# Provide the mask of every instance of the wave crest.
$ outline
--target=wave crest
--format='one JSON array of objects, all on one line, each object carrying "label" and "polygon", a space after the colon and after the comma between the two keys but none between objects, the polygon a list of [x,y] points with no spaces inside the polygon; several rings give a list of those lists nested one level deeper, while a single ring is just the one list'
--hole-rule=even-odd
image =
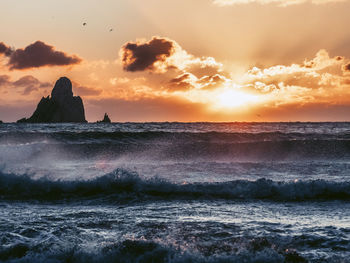
[{"label": "wave crest", "polygon": [[308,262],[294,250],[288,250],[282,251],[272,247],[267,243],[256,247],[256,245],[246,250],[224,254],[217,254],[206,256],[196,253],[191,253],[187,251],[182,251],[171,246],[166,246],[160,243],[140,240],[125,240],[121,242],[105,246],[95,251],[88,251],[75,247],[70,249],[39,251],[24,244],[19,244],[9,248],[0,249],[0,260],[3,262],[79,262],[89,262],[93,263],[104,262],[152,262],[167,263],[198,262],[208,263],[241,262],[253,263],[254,262],[273,262],[277,263],[288,262]]},{"label": "wave crest", "polygon": [[215,183],[202,183],[180,184],[172,183],[161,178],[142,179],[137,173],[122,169],[116,169],[115,171],[91,180],[57,181],[50,180],[46,178],[34,179],[28,175],[17,175],[0,172],[0,197],[4,200],[62,200],[85,199],[103,199],[113,201],[132,201],[178,199],[200,199],[257,200],[290,201],[323,200],[350,200],[350,182],[334,182],[322,180],[295,181],[293,182],[278,182],[266,179],[261,179],[254,181],[243,180]]}]

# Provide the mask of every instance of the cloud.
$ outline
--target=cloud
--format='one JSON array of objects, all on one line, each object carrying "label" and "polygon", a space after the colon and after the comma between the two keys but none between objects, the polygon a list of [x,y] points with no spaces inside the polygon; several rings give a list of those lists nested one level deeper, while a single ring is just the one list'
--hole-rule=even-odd
[{"label": "cloud", "polygon": [[151,41],[145,42],[129,42],[124,45],[121,50],[121,56],[124,70],[132,72],[148,70],[152,71],[156,70],[160,66],[155,64],[160,64],[165,62],[167,58],[171,56],[174,52],[174,46],[173,41],[163,38],[153,37]]},{"label": "cloud", "polygon": [[23,92],[22,93],[23,95],[27,95],[34,91],[41,89],[50,88],[52,85],[50,83],[46,82],[42,82],[30,75],[26,75],[28,76],[24,76],[11,84],[15,87],[19,87],[24,88]]},{"label": "cloud", "polygon": [[342,66],[344,67],[342,68],[344,73],[346,74],[350,73],[350,62],[348,63]]},{"label": "cloud", "polygon": [[198,80],[198,78],[192,74],[186,72],[170,80],[169,83],[168,88],[169,86],[169,90],[186,90],[191,89],[195,87],[195,84]]},{"label": "cloud", "polygon": [[305,60],[304,62],[304,66],[307,68],[319,69],[323,69],[337,64],[343,63],[344,59],[345,58],[341,56],[337,56],[333,58],[330,58],[329,54],[326,50],[322,49],[318,51],[314,59],[313,59],[309,61]]},{"label": "cloud", "polygon": [[327,86],[334,86],[338,84],[334,82],[341,77],[341,69],[344,63],[344,58],[339,56],[331,58],[326,50],[321,49],[312,60],[306,60],[301,64],[293,64],[288,66],[284,65],[278,65],[263,69],[256,67],[254,67],[246,72],[242,79],[244,83],[256,83],[255,88],[263,92],[274,89],[282,82],[286,85],[306,87],[314,89]]},{"label": "cloud", "polygon": [[350,82],[350,78],[347,74],[343,74],[350,66],[345,63],[345,58],[340,56],[331,57],[326,50],[321,49],[312,59],[305,59],[301,64],[280,65],[264,68],[253,67],[240,77],[236,78],[228,77],[226,73],[222,72],[210,75],[199,76],[185,70],[180,72],[177,76],[169,79],[166,85],[163,82],[157,85],[163,88],[163,93],[158,93],[162,96],[178,96],[195,103],[207,104],[209,109],[219,112],[225,110],[235,112],[240,111],[245,108],[247,111],[251,107],[267,107],[278,108],[284,105],[307,105],[315,103],[327,104],[328,103],[350,103],[350,91],[348,87]]},{"label": "cloud", "polygon": [[8,56],[12,53],[12,49],[2,42],[0,42],[0,54],[5,54],[3,55]]},{"label": "cloud", "polygon": [[[134,42],[133,51],[124,49],[132,42],[126,43],[121,50],[120,54],[123,62],[124,70],[128,72],[128,65],[143,65],[138,67],[137,78],[117,78],[109,79],[114,91],[113,97],[129,100],[141,100],[147,98],[179,98],[195,104],[207,105],[208,112],[227,112],[244,114],[252,109],[256,109],[264,107],[277,109],[289,105],[298,105],[303,106],[313,104],[350,104],[350,91],[349,87],[350,79],[348,74],[350,66],[342,56],[330,56],[326,50],[320,49],[313,58],[289,65],[276,65],[269,67],[252,67],[239,76],[235,73],[230,74],[224,70],[224,66],[212,57],[198,57],[189,53],[173,40],[154,36],[151,40]],[[154,40],[159,40],[159,43],[169,43],[167,51],[160,51],[156,54],[151,47]],[[147,63],[140,63],[141,58],[150,58]],[[141,72],[147,73],[151,72],[157,74],[146,74],[140,79]]]},{"label": "cloud", "polygon": [[10,76],[6,75],[0,75],[0,88],[5,86],[9,84],[7,83],[10,83]]},{"label": "cloud", "polygon": [[263,69],[255,67],[249,70],[242,78],[240,84],[245,89],[257,93],[266,104],[276,106],[292,104],[306,105],[315,103],[328,105],[333,104],[350,104],[350,89],[349,91],[350,77],[344,72],[348,64],[345,63],[345,58],[338,56],[334,57],[330,57],[327,51],[321,49],[312,60],[305,60],[303,64],[279,65]]},{"label": "cloud", "polygon": [[47,82],[42,82],[36,78],[30,75],[27,75],[22,77],[15,81],[12,81],[10,76],[6,75],[0,75],[0,89],[3,90],[7,90],[12,89],[17,90],[23,95],[28,95],[32,93],[33,91],[37,91],[41,89],[44,89],[52,87],[52,84]]},{"label": "cloud", "polygon": [[174,78],[169,81],[168,90],[174,91],[179,90],[183,91],[188,90],[194,89],[199,90],[211,90],[222,87],[223,86],[227,86],[231,84],[232,82],[231,80],[219,74],[211,75],[206,75],[200,78],[198,78],[193,74],[187,72],[185,73],[180,75]]},{"label": "cloud", "polygon": [[175,71],[185,73],[185,71],[198,75],[205,75],[209,73],[214,74],[222,70],[222,64],[217,62],[213,57],[196,57],[186,52],[176,41],[163,37],[154,36],[151,40],[147,41],[129,42],[123,45],[119,53],[122,61],[123,69],[130,72],[143,71],[147,71],[164,74],[170,71]]},{"label": "cloud", "polygon": [[309,3],[318,5],[321,4],[333,3],[340,2],[345,2],[349,0],[213,0],[213,3],[220,6],[226,6],[244,4],[256,3],[261,4],[275,4],[281,7],[285,7],[287,6],[300,4]]},{"label": "cloud", "polygon": [[9,58],[7,65],[10,70],[20,70],[33,68],[37,68],[45,66],[65,66],[78,64],[82,61],[79,57],[75,56],[76,55],[71,56],[61,51],[56,51],[53,46],[48,45],[41,41],[37,41],[34,43],[29,45],[23,49],[11,49],[2,42],[0,44],[0,54],[2,54]]},{"label": "cloud", "polygon": [[179,95],[193,90],[212,89],[229,80],[224,76],[228,75],[222,70],[223,65],[211,57],[197,57],[189,53],[185,50],[175,41],[168,38],[154,36],[150,41],[127,42],[121,49],[120,53],[123,69],[128,72],[151,72],[157,74],[148,74],[142,78],[114,78],[110,79],[110,83],[114,86],[114,95],[120,98],[128,99],[132,98],[135,99],[163,97],[181,97],[183,100],[184,95]]},{"label": "cloud", "polygon": [[104,96],[122,99],[128,101],[134,101],[146,98],[167,97],[166,92],[160,88],[156,83],[152,83],[148,78],[141,77],[133,78],[122,77],[118,78],[111,78],[108,83],[112,86],[108,90],[104,90]]},{"label": "cloud", "polygon": [[73,89],[74,93],[75,93],[79,96],[97,96],[101,94],[102,92],[102,90],[97,88],[94,88],[83,86],[78,83],[73,81]]}]

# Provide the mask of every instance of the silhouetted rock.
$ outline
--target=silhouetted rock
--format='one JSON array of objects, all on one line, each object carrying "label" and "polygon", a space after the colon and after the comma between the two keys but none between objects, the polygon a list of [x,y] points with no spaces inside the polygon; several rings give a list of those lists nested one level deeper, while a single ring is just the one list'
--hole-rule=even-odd
[{"label": "silhouetted rock", "polygon": [[0,124],[2,124],[4,122],[0,120]]},{"label": "silhouetted rock", "polygon": [[26,118],[22,118],[18,120],[17,119],[17,123],[26,123],[27,121],[27,119]]},{"label": "silhouetted rock", "polygon": [[86,122],[85,117],[84,108],[82,99],[78,96],[73,96],[72,88],[72,84],[70,80],[65,77],[61,77],[56,83],[53,89],[51,94],[51,98],[48,96],[41,99],[35,111],[31,117],[27,119],[23,118],[17,121],[17,122],[21,123],[25,122],[30,123],[51,123],[70,122],[74,122],[81,123]]},{"label": "silhouetted rock", "polygon": [[99,123],[111,123],[111,121],[108,115],[107,114],[106,112],[103,119],[104,120],[98,121],[96,122]]}]

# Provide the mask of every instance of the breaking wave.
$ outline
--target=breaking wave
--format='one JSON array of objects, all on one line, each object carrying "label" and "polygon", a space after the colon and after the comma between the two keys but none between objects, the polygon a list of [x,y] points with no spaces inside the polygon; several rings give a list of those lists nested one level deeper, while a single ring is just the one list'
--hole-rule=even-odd
[{"label": "breaking wave", "polygon": [[304,201],[311,200],[315,201],[330,200],[350,200],[350,182],[334,182],[322,180],[313,180],[286,182],[278,182],[266,179],[261,179],[254,181],[243,180],[215,183],[204,183],[176,184],[159,178],[143,179],[135,172],[122,169],[118,169],[110,173],[90,180],[56,181],[50,180],[46,178],[34,179],[28,175],[17,175],[0,172],[0,199],[7,200],[33,200],[54,201],[63,200],[67,201],[72,200],[94,200],[111,202],[120,201],[131,201],[135,202],[149,200],[177,200],[206,199],[249,200],[294,201]]},{"label": "breaking wave", "polygon": [[78,248],[63,249],[56,251],[51,250],[43,252],[24,244],[19,244],[6,248],[0,249],[0,259],[3,262],[47,262],[51,263],[66,262],[85,262],[89,263],[108,262],[128,262],[132,263],[151,262],[165,263],[196,262],[210,263],[223,262],[244,262],[248,263],[259,262],[282,263],[283,262],[306,262],[308,261],[293,250],[280,250],[273,246],[266,240],[256,239],[249,243],[249,248],[239,251],[231,251],[231,253],[215,254],[208,256],[204,256],[201,254],[195,254],[155,242],[136,240],[127,240],[102,247],[97,251],[88,251]]}]

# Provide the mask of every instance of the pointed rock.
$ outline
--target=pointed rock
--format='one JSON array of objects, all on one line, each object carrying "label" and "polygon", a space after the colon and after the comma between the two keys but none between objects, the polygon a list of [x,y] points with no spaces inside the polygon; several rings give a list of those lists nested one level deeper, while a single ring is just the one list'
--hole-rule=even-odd
[{"label": "pointed rock", "polygon": [[103,120],[99,121],[96,122],[98,123],[111,123],[111,121],[107,113],[105,113]]},{"label": "pointed rock", "polygon": [[37,107],[35,111],[31,117],[27,119],[23,118],[17,122],[40,123],[50,123],[73,122],[82,123],[86,122],[85,117],[84,108],[82,99],[78,96],[73,96],[72,88],[72,84],[70,80],[65,77],[61,77],[56,83],[51,93],[51,99],[49,96],[42,98]]},{"label": "pointed rock", "polygon": [[70,80],[66,77],[61,77],[56,83],[51,93],[51,98],[56,101],[62,103],[64,103],[64,101],[73,97],[72,84]]}]

